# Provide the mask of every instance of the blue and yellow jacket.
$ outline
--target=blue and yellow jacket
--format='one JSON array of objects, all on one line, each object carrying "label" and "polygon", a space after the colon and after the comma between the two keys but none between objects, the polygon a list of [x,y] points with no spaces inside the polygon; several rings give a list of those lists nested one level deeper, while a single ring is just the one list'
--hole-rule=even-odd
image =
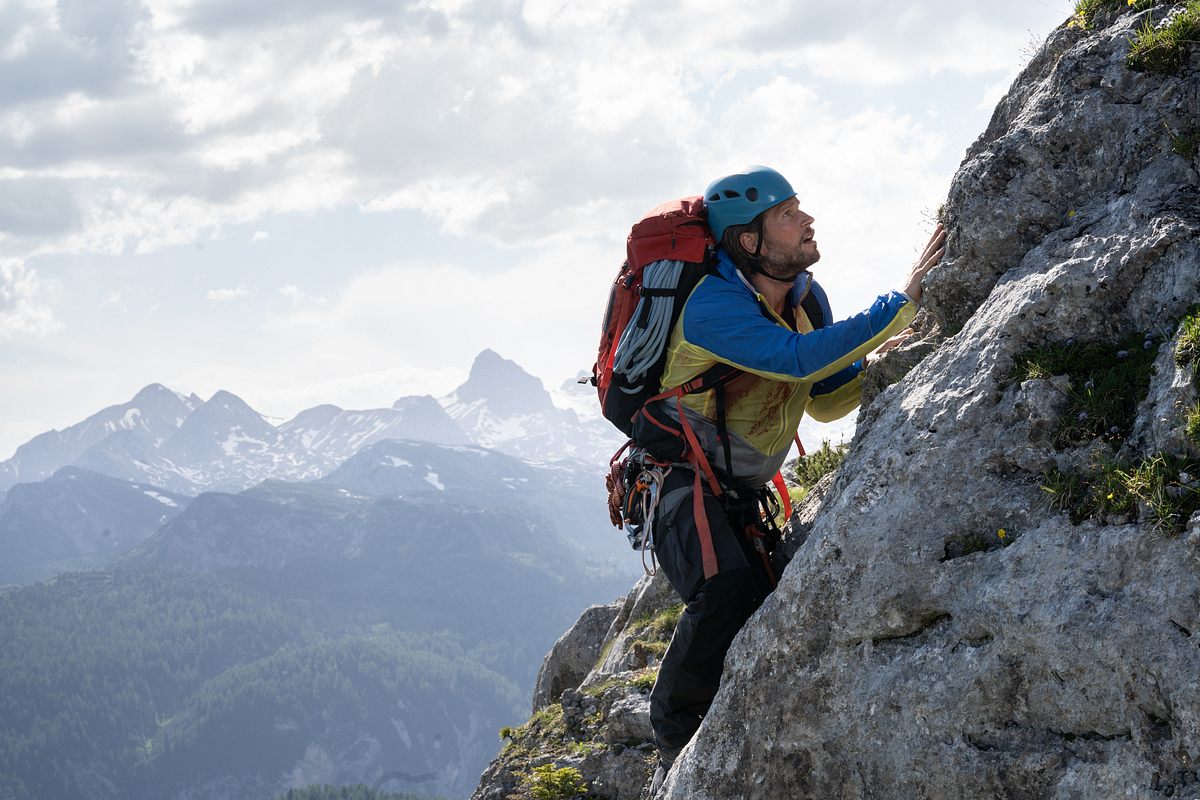
[{"label": "blue and yellow jacket", "polygon": [[[732,476],[738,482],[758,486],[771,479],[783,464],[804,412],[822,423],[841,418],[858,406],[861,396],[862,357],[908,326],[917,312],[914,302],[900,291],[880,296],[866,311],[834,323],[826,295],[808,272],[801,274],[788,294],[789,321],[779,316],[745,278],[723,250],[718,250],[717,273],[703,277],[687,300],[670,339],[662,383],[663,391],[680,385],[719,363],[731,365],[745,372],[726,384],[726,419],[731,442]],[[684,410],[714,468],[724,471],[724,452],[717,440],[715,396],[712,390],[684,397]],[[667,400],[663,410],[676,418],[675,400]]]}]

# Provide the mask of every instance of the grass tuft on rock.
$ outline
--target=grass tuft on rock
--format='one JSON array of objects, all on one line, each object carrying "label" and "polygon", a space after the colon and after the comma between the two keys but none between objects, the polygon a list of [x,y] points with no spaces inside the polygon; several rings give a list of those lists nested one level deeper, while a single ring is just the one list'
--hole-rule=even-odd
[{"label": "grass tuft on rock", "polygon": [[1175,353],[1174,354],[1176,363],[1180,366],[1192,365],[1194,372],[1200,364],[1200,306],[1194,306],[1181,320],[1177,333]]},{"label": "grass tuft on rock", "polygon": [[1200,0],[1189,0],[1181,13],[1175,15],[1165,25],[1157,26],[1148,18],[1138,29],[1130,42],[1131,47],[1126,62],[1129,68],[1165,74],[1177,72],[1189,61],[1189,47],[1200,44]]},{"label": "grass tuft on rock", "polygon": [[1020,381],[1066,375],[1071,379],[1067,395],[1071,405],[1061,418],[1054,440],[1058,447],[1072,446],[1099,437],[1109,441],[1123,441],[1134,421],[1138,404],[1147,396],[1158,348],[1150,335],[1134,334],[1115,344],[1069,342],[1030,349],[1015,358],[1010,380]]},{"label": "grass tuft on rock", "polygon": [[1135,11],[1141,11],[1154,5],[1157,0],[1077,0],[1075,6],[1074,13],[1068,22],[1068,27],[1075,27],[1084,30],[1091,30],[1098,14],[1104,11],[1113,11],[1127,8],[1131,8]]},{"label": "grass tuft on rock", "polygon": [[1193,126],[1181,131],[1176,131],[1166,126],[1171,145],[1171,151],[1175,154],[1189,160],[1200,157],[1200,126]]},{"label": "grass tuft on rock", "polygon": [[527,722],[516,728],[506,727],[501,729],[500,736],[507,741],[501,751],[503,755],[516,758],[529,757],[540,753],[561,754],[565,753],[570,740],[561,703],[554,703],[537,710]]},{"label": "grass tuft on rock", "polygon": [[652,636],[656,638],[669,638],[676,626],[684,608],[684,604],[678,603],[667,607],[655,613],[647,614],[634,621],[629,629],[641,632],[644,636]]},{"label": "grass tuft on rock", "polygon": [[1193,445],[1200,446],[1200,402],[1198,402],[1188,409],[1185,415],[1185,422],[1184,431],[1187,438],[1191,441]]},{"label": "grass tuft on rock", "polygon": [[1200,509],[1200,463],[1193,463],[1181,458],[1159,453],[1134,464],[1111,462],[1100,463],[1092,472],[1082,475],[1053,470],[1044,477],[1042,488],[1049,496],[1052,508],[1068,513],[1075,524],[1089,518],[1108,521],[1115,517],[1123,521],[1144,521],[1163,533],[1176,534],[1182,531],[1191,515]]}]

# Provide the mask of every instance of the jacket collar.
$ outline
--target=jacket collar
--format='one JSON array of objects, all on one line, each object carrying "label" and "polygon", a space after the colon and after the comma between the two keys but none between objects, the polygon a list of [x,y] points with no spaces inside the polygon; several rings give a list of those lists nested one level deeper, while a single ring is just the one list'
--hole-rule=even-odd
[{"label": "jacket collar", "polygon": [[[717,270],[724,279],[736,285],[740,284],[753,297],[758,298],[759,294],[757,290],[737,267],[723,248],[718,248],[716,252],[717,256]],[[793,308],[799,304],[813,284],[813,277],[810,272],[806,271],[798,275],[788,295],[788,304]]]}]

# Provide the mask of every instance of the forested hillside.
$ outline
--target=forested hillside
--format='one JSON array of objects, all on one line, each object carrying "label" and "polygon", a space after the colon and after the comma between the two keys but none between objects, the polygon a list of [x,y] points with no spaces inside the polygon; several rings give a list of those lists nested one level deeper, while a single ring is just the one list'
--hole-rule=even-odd
[{"label": "forested hillside", "polygon": [[[368,762],[421,779],[421,789],[452,788],[464,762],[473,763],[495,746],[495,729],[519,715],[523,701],[516,684],[468,656],[450,636],[405,634],[382,625],[350,632],[306,603],[280,601],[212,576],[127,571],[73,575],[0,595],[0,637],[6,645],[0,656],[0,798],[159,798],[176,795],[183,786],[203,795],[217,781],[239,796],[273,796],[281,774],[292,774],[296,783],[345,782]],[[432,775],[429,766],[444,765],[449,773]]]}]

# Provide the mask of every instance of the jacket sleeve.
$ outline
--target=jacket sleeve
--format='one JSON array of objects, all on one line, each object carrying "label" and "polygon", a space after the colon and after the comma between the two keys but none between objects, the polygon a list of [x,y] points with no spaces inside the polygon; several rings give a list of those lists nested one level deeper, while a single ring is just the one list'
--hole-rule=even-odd
[{"label": "jacket sleeve", "polygon": [[807,333],[797,333],[764,316],[753,296],[737,287],[706,277],[697,287],[685,306],[680,323],[684,341],[713,359],[771,379],[819,383],[842,372],[910,323],[916,312],[915,304],[900,291],[879,296],[868,309],[847,319]]},{"label": "jacket sleeve", "polygon": [[861,401],[863,367],[861,360],[838,373],[812,386],[806,411],[807,415],[818,422],[832,422],[845,416],[858,407]]}]

